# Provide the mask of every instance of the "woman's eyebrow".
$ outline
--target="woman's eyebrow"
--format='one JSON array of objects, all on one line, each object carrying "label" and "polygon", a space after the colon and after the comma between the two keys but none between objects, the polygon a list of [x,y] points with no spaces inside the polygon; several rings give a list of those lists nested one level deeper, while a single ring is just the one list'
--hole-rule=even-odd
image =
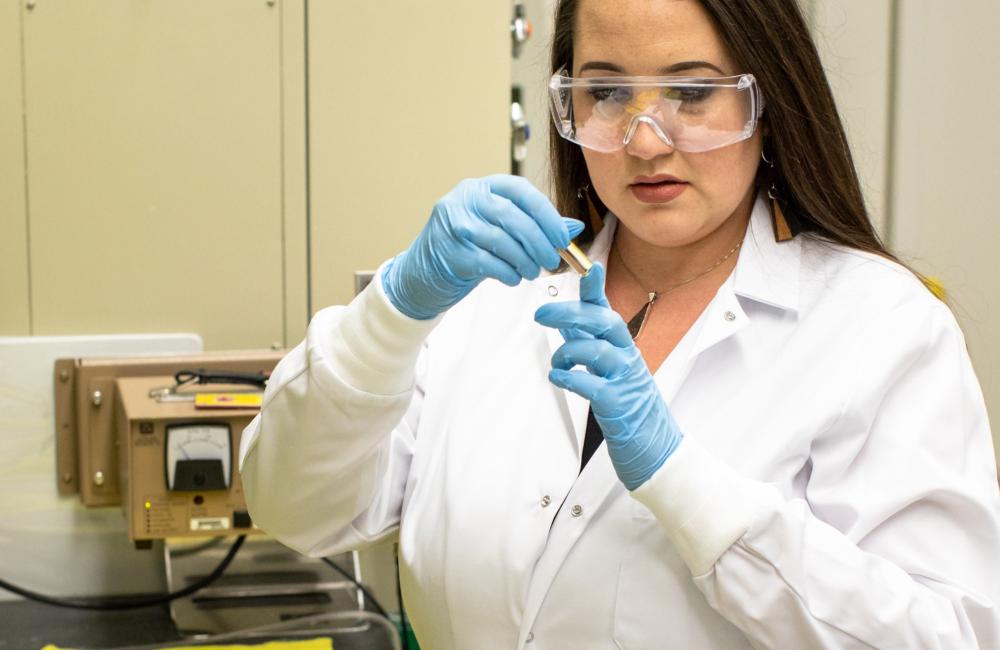
[{"label": "woman's eyebrow", "polygon": [[714,70],[720,74],[725,75],[726,73],[718,67],[713,64],[706,61],[686,61],[663,68],[659,71],[665,74],[670,74],[678,72],[701,68],[706,68]]},{"label": "woman's eyebrow", "polygon": [[[706,61],[684,61],[660,69],[659,72],[663,74],[669,74],[701,68],[707,68],[715,71],[725,76],[725,72],[715,65]],[[579,73],[581,74],[588,70],[596,70],[609,71],[617,73],[625,73],[623,68],[613,63],[602,61],[588,61],[581,66]]]},{"label": "woman's eyebrow", "polygon": [[620,73],[624,73],[624,69],[612,63],[601,61],[588,61],[582,65],[579,72],[582,73],[588,70],[594,69],[601,70],[605,70]]}]

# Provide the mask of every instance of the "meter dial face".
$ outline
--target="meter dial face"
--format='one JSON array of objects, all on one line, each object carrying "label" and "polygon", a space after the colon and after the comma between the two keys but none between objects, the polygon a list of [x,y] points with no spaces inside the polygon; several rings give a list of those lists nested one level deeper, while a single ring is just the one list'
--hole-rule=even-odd
[{"label": "meter dial face", "polygon": [[166,476],[168,489],[174,490],[178,463],[184,461],[210,461],[217,460],[221,462],[225,487],[229,488],[231,472],[231,438],[229,425],[224,424],[185,424],[166,427]]}]

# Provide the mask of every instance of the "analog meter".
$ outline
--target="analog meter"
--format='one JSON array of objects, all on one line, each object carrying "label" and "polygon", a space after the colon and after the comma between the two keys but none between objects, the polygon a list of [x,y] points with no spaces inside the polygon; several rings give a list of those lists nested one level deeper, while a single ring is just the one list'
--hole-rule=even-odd
[{"label": "analog meter", "polygon": [[227,490],[231,481],[231,431],[228,424],[210,423],[191,423],[166,426],[165,462],[167,486],[169,490],[181,491]]}]

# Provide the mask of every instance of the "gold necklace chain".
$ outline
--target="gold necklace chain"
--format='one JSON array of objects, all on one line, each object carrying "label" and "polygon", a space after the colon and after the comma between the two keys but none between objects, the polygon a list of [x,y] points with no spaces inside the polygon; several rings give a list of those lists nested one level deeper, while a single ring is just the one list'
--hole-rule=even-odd
[{"label": "gold necklace chain", "polygon": [[637,340],[644,330],[652,306],[658,297],[691,283],[715,270],[733,255],[742,246],[743,240],[740,241],[709,268],[688,279],[659,291],[647,291],[641,281],[625,262],[617,247],[613,245],[612,249],[624,269],[648,295],[648,300],[639,311],[628,321],[627,326],[633,340]]},{"label": "gold necklace chain", "polygon": [[728,260],[742,245],[743,241],[741,239],[736,245],[710,267],[694,276],[679,283],[658,291],[650,291],[646,290],[642,282],[638,277],[628,266],[621,255],[617,246],[613,247],[616,256],[624,269],[646,293],[658,297],[691,283],[712,272]]}]

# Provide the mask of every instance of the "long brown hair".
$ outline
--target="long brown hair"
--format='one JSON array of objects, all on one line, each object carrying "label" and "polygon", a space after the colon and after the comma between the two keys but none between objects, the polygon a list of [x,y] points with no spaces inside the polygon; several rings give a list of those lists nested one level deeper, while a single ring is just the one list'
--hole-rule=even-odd
[{"label": "long brown hair", "polygon": [[[880,241],[869,218],[843,126],[814,43],[796,0],[699,0],[715,22],[728,49],[735,59],[756,77],[767,105],[763,117],[769,128],[764,148],[775,166],[771,176],[777,192],[804,229],[831,241],[899,261]],[[580,146],[561,138],[550,122],[550,149],[556,205],[562,214],[577,216],[586,215],[577,192],[591,184]],[[551,62],[552,72],[572,66],[574,26],[580,0],[559,0],[556,11]],[[594,237],[586,217],[587,228],[581,236],[584,241]]]}]

